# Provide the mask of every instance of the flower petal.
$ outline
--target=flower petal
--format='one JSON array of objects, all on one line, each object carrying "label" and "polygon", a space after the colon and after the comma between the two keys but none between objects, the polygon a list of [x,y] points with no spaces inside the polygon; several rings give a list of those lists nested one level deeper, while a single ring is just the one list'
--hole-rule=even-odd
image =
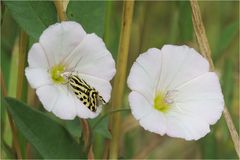
[{"label": "flower petal", "polygon": [[197,140],[201,138],[211,131],[210,130],[208,123],[202,119],[202,117],[180,110],[176,107],[174,108],[166,114],[167,127],[166,134],[172,137],[184,138],[186,140]]},{"label": "flower petal", "polygon": [[149,100],[147,101],[153,101],[153,99],[155,92],[156,85],[158,81],[159,73],[160,69],[161,69],[160,65],[161,59],[161,55],[160,50],[156,49],[157,48],[152,48],[147,51],[139,56],[136,61],[133,65],[130,71],[127,82],[128,83],[128,87],[132,90],[140,92],[145,97]]},{"label": "flower petal", "polygon": [[57,23],[47,28],[42,34],[39,41],[42,46],[44,49],[48,57],[50,65],[59,64],[62,60],[66,60],[67,58],[70,54],[80,43],[83,39],[86,34],[81,25],[75,22],[69,21],[64,21],[66,22]]},{"label": "flower petal", "polygon": [[85,74],[91,75],[108,81],[112,79],[116,71],[115,68],[115,63],[110,52],[107,49],[102,39],[95,34],[88,34],[83,40],[79,46],[73,51],[72,58],[71,62],[67,62],[72,64],[70,64],[69,68],[72,68],[80,73]]},{"label": "flower petal", "polygon": [[75,102],[74,104],[74,99],[75,99],[74,95],[69,92],[65,86],[58,86],[58,97],[55,103],[53,109],[52,107],[52,112],[57,116],[62,119],[70,120],[74,119],[77,114],[76,107]]},{"label": "flower petal", "polygon": [[137,92],[133,91],[129,94],[129,103],[131,110],[132,113],[137,120],[138,120],[147,115],[151,112],[152,112],[153,108],[152,107],[153,105],[149,102],[147,101],[145,97]]},{"label": "flower petal", "polygon": [[49,64],[46,54],[43,49],[39,43],[35,43],[31,48],[29,51],[28,56],[28,61],[29,67],[34,68],[45,68],[45,69],[49,68]]},{"label": "flower petal", "polygon": [[166,132],[166,124],[167,126],[166,120],[164,114],[156,110],[152,110],[152,111],[149,115],[145,116],[139,120],[140,124],[145,130],[149,130],[151,132],[157,133],[161,135],[164,135]]},{"label": "flower petal", "polygon": [[109,81],[108,81],[101,79],[97,78],[93,76],[79,73],[79,77],[86,81],[91,87],[93,87],[99,92],[100,96],[102,96],[105,101],[108,102],[110,99],[112,87]]},{"label": "flower petal", "polygon": [[[139,57],[131,69],[128,79],[128,84],[130,89],[134,91],[129,95],[129,101],[134,117],[140,121],[140,125],[144,127],[145,129],[162,135],[166,133],[170,136],[175,137],[183,138],[187,140],[196,140],[206,135],[210,130],[209,125],[215,123],[220,117],[223,110],[224,102],[222,93],[219,81],[215,73],[209,72],[209,64],[202,56],[193,49],[186,46],[180,46],[166,45],[159,51],[155,51],[159,53],[159,58],[153,56],[146,53],[144,54],[144,58]],[[165,94],[164,100],[170,105],[169,110],[162,112],[155,110],[150,104],[150,113],[147,109],[147,101],[153,103],[155,91]]]},{"label": "flower petal", "polygon": [[184,84],[177,89],[178,93],[174,99],[175,102],[181,104],[183,110],[188,111],[195,115],[200,115],[206,121],[210,124],[214,124],[220,117],[223,111],[224,105],[224,101],[220,85],[218,78],[216,74],[212,72],[208,72],[192,80]]},{"label": "flower petal", "polygon": [[45,109],[50,112],[50,111],[54,113],[57,117],[62,118],[60,119],[70,120],[74,119],[77,114],[80,118],[95,118],[101,111],[101,105],[98,109],[96,113],[95,113],[91,111],[78,99],[76,95],[69,90],[66,86],[58,85],[46,85],[48,86],[39,87],[41,88],[37,89],[37,94]]},{"label": "flower petal", "polygon": [[25,70],[25,74],[32,88],[36,88],[35,89],[40,87],[46,85],[52,84],[52,82],[51,78],[46,69],[38,68],[33,68],[27,67]]},{"label": "flower petal", "polygon": [[160,82],[159,80],[158,90],[171,90],[184,83],[209,71],[209,64],[205,58],[204,58],[198,53],[193,49],[186,46],[185,46],[164,45],[162,49],[161,49],[163,61],[162,59],[162,68],[160,76]]},{"label": "flower petal", "polygon": [[59,92],[58,91],[57,87],[53,85],[46,85],[44,86],[43,86],[37,89],[36,92],[39,99],[43,105],[43,106],[46,110],[50,112],[54,106],[58,97]]}]

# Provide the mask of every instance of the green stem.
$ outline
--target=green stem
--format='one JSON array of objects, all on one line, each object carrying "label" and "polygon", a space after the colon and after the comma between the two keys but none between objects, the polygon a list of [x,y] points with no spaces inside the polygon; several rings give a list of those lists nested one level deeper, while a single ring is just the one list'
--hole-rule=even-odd
[{"label": "green stem", "polygon": [[106,4],[105,20],[104,34],[103,38],[105,43],[106,43],[107,47],[109,47],[110,43],[110,30],[111,22],[112,6],[112,1],[107,1]]},{"label": "green stem", "polygon": [[[117,67],[117,71],[115,77],[112,94],[112,107],[117,108],[115,109],[120,109],[122,105],[123,94],[124,92],[126,75],[128,56],[129,45],[131,32],[131,26],[134,7],[134,1],[123,1],[123,8],[122,21],[120,39],[118,52]],[[110,120],[110,131],[112,128],[112,139],[110,145],[110,151],[109,158],[112,159],[117,159],[118,157],[118,150],[120,135],[120,126],[121,118],[119,113],[115,114],[114,114]],[[109,146],[104,146],[107,147]]]},{"label": "green stem", "polygon": [[123,109],[118,109],[110,111],[101,116],[101,118],[93,125],[92,130],[94,130],[97,126],[98,125],[99,125],[102,120],[103,120],[111,114],[124,111],[130,111],[130,108],[121,108]]}]

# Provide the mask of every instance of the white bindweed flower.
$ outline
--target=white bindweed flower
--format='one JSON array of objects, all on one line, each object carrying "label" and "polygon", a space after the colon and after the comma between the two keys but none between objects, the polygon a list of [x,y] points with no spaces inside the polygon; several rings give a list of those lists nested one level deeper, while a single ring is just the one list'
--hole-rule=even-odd
[{"label": "white bindweed flower", "polygon": [[139,120],[140,125],[145,129],[162,135],[166,134],[172,137],[176,137],[183,138],[187,140],[197,140],[207,134],[210,130],[209,125],[215,124],[222,114],[224,103],[223,97],[219,81],[217,75],[213,72],[209,72],[209,62],[193,49],[185,46],[164,45],[161,50],[154,48],[150,49],[146,52],[140,55],[132,67],[128,79],[128,86],[132,91],[129,96],[129,101],[132,113],[137,120]]},{"label": "white bindweed flower", "polygon": [[[102,103],[97,103],[97,110],[93,112],[86,107],[85,102],[75,95],[84,93],[83,97],[90,95],[92,91],[96,91],[105,102],[109,102],[112,87],[109,81],[112,79],[115,73],[115,63],[110,52],[107,49],[102,39],[95,34],[87,34],[84,30],[81,25],[75,22],[66,21],[64,22],[55,24],[50,26],[44,31],[40,37],[39,42],[33,45],[28,54],[28,59],[29,67],[26,68],[25,73],[30,85],[35,89],[38,96],[45,109],[52,112],[61,119],[74,119],[76,115],[82,118],[95,118],[101,111],[102,107]],[[70,81],[69,76],[74,75],[76,76],[94,90],[90,90],[78,85],[75,91],[70,85]],[[74,93],[77,89],[80,93]]]}]

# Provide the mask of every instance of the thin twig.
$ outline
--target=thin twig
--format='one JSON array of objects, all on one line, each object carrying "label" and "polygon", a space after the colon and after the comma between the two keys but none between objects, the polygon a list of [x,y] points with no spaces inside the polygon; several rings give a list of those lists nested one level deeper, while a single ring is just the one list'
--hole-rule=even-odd
[{"label": "thin twig", "polygon": [[[201,53],[202,51],[203,56],[207,58],[210,64],[211,68],[211,70],[214,70],[214,65],[211,56],[211,52],[208,41],[203,23],[199,6],[197,1],[195,0],[190,0],[191,5],[192,9],[192,18],[195,32],[198,42]],[[239,138],[238,133],[234,125],[230,114],[226,106],[224,106],[224,112],[223,112],[225,120],[227,124],[229,131],[231,135],[232,140],[234,144],[235,149],[238,155],[239,158],[240,156],[240,142]]]},{"label": "thin twig", "polygon": [[[122,25],[121,28],[120,41],[119,46],[117,64],[117,73],[116,73],[113,87],[112,102],[112,107],[115,107],[115,109],[119,109],[122,104],[123,94],[125,86],[126,73],[127,65],[128,54],[130,37],[131,29],[132,18],[134,6],[134,1],[125,1],[124,0],[123,5]],[[110,159],[114,159],[118,158],[118,150],[120,134],[120,114],[118,113],[113,115],[111,121],[110,126],[111,124],[110,128],[112,128],[112,138],[110,150]],[[114,126],[113,124],[112,122],[114,122]]]},{"label": "thin twig", "polygon": [[63,5],[63,1],[61,0],[54,0],[54,2],[59,18],[60,21],[65,21],[66,20],[66,16]]}]

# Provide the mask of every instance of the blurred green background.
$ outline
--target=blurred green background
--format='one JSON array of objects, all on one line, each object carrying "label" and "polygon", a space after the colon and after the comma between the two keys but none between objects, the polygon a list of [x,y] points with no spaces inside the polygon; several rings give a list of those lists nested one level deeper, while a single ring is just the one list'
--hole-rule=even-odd
[{"label": "blurred green background", "polygon": [[[205,137],[198,141],[186,141],[165,136],[162,137],[146,131],[140,127],[129,112],[124,112],[122,115],[122,133],[120,141],[120,158],[190,158],[228,158],[237,159],[237,155],[234,148],[230,135],[223,116],[215,125],[211,127],[211,132]],[[239,132],[239,1],[201,1],[199,3],[206,31],[212,52],[212,57],[216,67],[216,71],[220,78],[226,104],[233,119],[236,128]],[[174,44],[181,45],[186,44],[198,50],[198,47],[192,23],[190,2],[186,1],[169,2],[167,1],[136,1],[134,9],[128,63],[128,71],[139,54],[152,47],[160,48],[165,44]],[[17,85],[18,47],[18,40],[19,34],[22,29],[19,24],[19,19],[15,18],[13,12],[10,7],[1,1],[1,70],[7,91],[8,96],[15,97],[16,93]],[[116,60],[117,56],[119,37],[121,25],[122,1],[113,2],[109,1],[107,2],[88,2],[86,6],[90,5],[97,7],[96,3],[101,3],[104,7],[104,11],[102,15],[104,21],[104,33],[98,32],[99,34],[103,34],[104,41]],[[11,146],[12,140],[11,132],[7,118],[6,109],[1,100],[1,158],[7,158],[12,157],[11,153],[7,146]],[[108,120],[106,119],[100,128],[94,135],[94,150],[96,158],[101,158],[103,153],[104,139],[111,137],[109,133],[101,131],[101,127],[106,129]],[[79,138],[81,131],[80,125],[76,120],[71,122],[64,122],[55,118],[51,113],[45,113],[50,117],[56,120],[66,128],[74,138]],[[32,104],[38,109],[45,112],[36,98],[33,103],[26,98],[30,90],[25,79],[22,100]],[[25,152],[26,140],[20,131],[19,135],[22,151]],[[74,16],[76,10],[73,9],[67,13],[69,19],[77,20],[79,18]],[[126,86],[124,98],[124,107],[129,108],[127,97],[129,92]],[[42,158],[32,145],[32,157],[37,158]],[[29,36],[29,48],[39,35]],[[54,17],[48,19],[48,23],[52,24],[56,22],[58,18]],[[72,7],[77,6],[79,2],[70,2]],[[53,4],[51,4],[52,10],[56,12]],[[94,32],[90,28],[89,32]],[[18,9],[21,10],[20,4]],[[46,12],[45,16],[49,16]]]}]

